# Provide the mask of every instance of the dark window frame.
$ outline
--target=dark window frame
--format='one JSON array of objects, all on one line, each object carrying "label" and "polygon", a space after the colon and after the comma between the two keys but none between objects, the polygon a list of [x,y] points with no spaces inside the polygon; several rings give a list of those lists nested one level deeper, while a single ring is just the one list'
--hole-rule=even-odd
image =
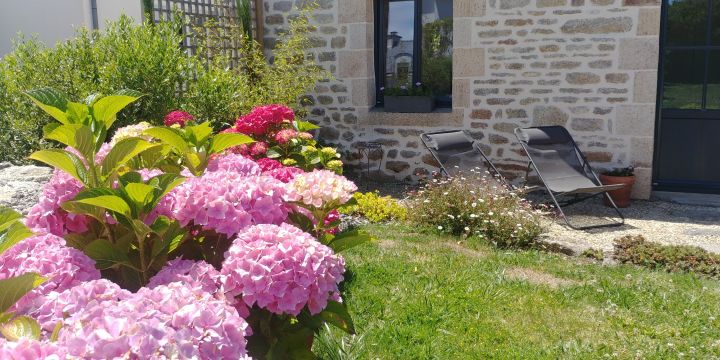
[{"label": "dark window frame", "polygon": [[[422,81],[422,31],[423,27],[422,20],[422,6],[423,0],[374,0],[375,36],[374,42],[375,54],[375,86],[376,100],[375,107],[384,107],[384,97],[380,89],[385,87],[386,73],[387,39],[385,9],[385,5],[392,2],[409,1],[414,1],[414,21],[413,60],[412,65],[413,69],[412,84],[414,84]],[[438,105],[439,109],[445,107],[449,108],[452,106],[442,106]]]}]

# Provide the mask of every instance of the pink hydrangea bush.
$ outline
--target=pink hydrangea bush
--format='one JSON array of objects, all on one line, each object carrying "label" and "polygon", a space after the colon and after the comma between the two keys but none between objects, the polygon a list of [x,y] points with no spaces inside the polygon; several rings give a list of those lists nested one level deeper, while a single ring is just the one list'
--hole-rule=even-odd
[{"label": "pink hydrangea bush", "polygon": [[26,225],[37,232],[46,232],[59,236],[63,236],[69,233],[82,233],[88,230],[88,220],[85,216],[69,213],[61,208],[61,204],[74,198],[84,187],[82,183],[66,173],[55,169],[49,182],[44,185],[40,198],[38,203],[31,208],[26,218]]},{"label": "pink hydrangea bush", "polygon": [[64,325],[58,335],[58,344],[66,347],[69,357],[96,359],[123,358],[196,358],[213,359],[217,358],[248,359],[246,349],[248,330],[247,323],[232,306],[202,290],[200,286],[178,282],[161,285],[152,288],[141,288],[138,292],[116,302],[102,302],[92,301],[75,313],[63,320]]},{"label": "pink hydrangea bush", "polygon": [[6,279],[32,272],[36,273],[47,278],[45,282],[28,293],[15,304],[16,309],[22,311],[36,306],[35,302],[39,297],[52,291],[63,291],[84,282],[100,278],[100,273],[95,267],[95,262],[79,250],[67,247],[64,239],[51,234],[46,234],[29,237],[16,244],[0,255],[0,279]]},{"label": "pink hydrangea bush", "polygon": [[240,296],[248,306],[256,305],[277,314],[288,314],[296,316],[307,306],[311,314],[316,314],[326,307],[328,300],[340,300],[338,285],[343,279],[343,274],[345,270],[343,258],[334,254],[332,250],[301,230],[289,224],[279,225],[259,225],[247,228],[238,234],[231,247],[226,253],[221,272],[225,276],[224,281],[225,290],[229,296]]},{"label": "pink hydrangea bush", "polygon": [[172,216],[185,226],[191,223],[230,237],[237,233],[244,228],[256,224],[280,224],[287,218],[288,208],[285,202],[287,198],[287,191],[283,183],[268,176],[245,176],[237,172],[224,171],[206,172],[200,177],[188,179],[181,185],[176,188],[168,195],[173,197],[173,203]]}]

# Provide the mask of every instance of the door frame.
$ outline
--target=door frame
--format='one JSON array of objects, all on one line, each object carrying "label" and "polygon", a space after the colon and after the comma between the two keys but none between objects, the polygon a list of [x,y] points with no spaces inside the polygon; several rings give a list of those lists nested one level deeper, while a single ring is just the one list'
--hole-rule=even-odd
[{"label": "door frame", "polygon": [[[653,191],[689,192],[697,193],[720,194],[720,184],[711,184],[701,181],[659,181],[659,165],[661,153],[661,129],[663,114],[666,118],[675,119],[689,118],[700,119],[716,119],[720,122],[720,110],[708,110],[704,109],[696,110],[668,109],[663,110],[664,74],[664,57],[666,46],[669,0],[661,0],[661,16],[659,40],[658,65],[655,111],[655,122],[653,146],[652,177],[651,187]],[[707,94],[709,59],[705,60],[705,77],[703,85],[703,93],[702,106],[705,106]],[[708,0],[708,17],[711,18],[713,1]],[[709,46],[683,46],[683,49],[701,48],[705,49]],[[720,24],[710,24],[707,28],[708,36],[713,27]],[[720,50],[720,45],[716,46],[711,45],[709,50]]]}]

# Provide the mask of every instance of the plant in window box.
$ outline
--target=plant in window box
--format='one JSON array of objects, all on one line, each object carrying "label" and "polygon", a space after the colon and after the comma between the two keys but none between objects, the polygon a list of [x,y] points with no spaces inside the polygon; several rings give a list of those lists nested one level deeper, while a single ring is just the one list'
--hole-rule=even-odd
[{"label": "plant in window box", "polygon": [[435,100],[431,90],[419,82],[413,86],[409,86],[404,85],[397,87],[380,88],[384,96],[384,104],[386,112],[410,113],[425,113],[432,112],[435,108]]},{"label": "plant in window box", "polygon": [[[628,167],[624,168],[616,168],[602,172],[599,176],[601,182],[605,185],[623,184],[625,185],[622,189],[613,190],[608,192],[610,196],[618,207],[628,207],[630,204],[630,198],[633,185],[635,183],[634,168],[632,167]],[[604,197],[604,203],[608,206],[612,206],[606,196]]]}]

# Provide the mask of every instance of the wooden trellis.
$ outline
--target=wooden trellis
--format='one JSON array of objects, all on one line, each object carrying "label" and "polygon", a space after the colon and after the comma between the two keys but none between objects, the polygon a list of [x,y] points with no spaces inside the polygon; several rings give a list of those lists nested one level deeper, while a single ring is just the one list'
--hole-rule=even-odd
[{"label": "wooden trellis", "polygon": [[[145,6],[146,12],[151,14],[153,21],[157,22],[171,19],[176,10],[181,14],[185,16],[187,21],[182,30],[184,37],[181,46],[191,54],[196,54],[198,45],[193,38],[193,27],[202,26],[207,21],[212,19],[216,22],[218,30],[227,34],[240,24],[241,20],[238,11],[238,2],[234,0],[145,0]],[[262,29],[263,8],[262,0],[250,0],[251,30],[254,38],[261,43],[263,38]],[[230,40],[223,42],[221,51],[229,55],[232,62],[239,58],[239,45]]]}]

